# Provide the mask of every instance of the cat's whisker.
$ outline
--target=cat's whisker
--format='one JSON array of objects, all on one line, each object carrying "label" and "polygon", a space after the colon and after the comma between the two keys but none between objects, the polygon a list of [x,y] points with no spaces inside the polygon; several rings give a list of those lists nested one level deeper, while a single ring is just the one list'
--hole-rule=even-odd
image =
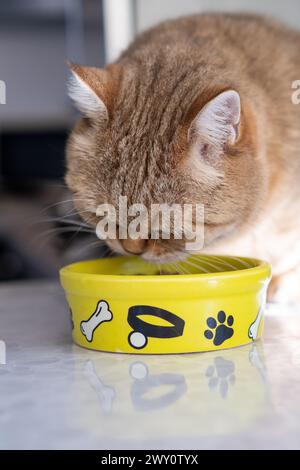
[{"label": "cat's whisker", "polygon": [[[203,263],[207,265],[208,266],[210,266],[217,271],[220,272],[224,271],[224,265],[228,267],[228,268],[235,269],[234,266],[229,263],[228,263],[222,258],[217,257],[219,256],[209,255],[201,255],[201,260],[195,255],[193,255],[189,258],[192,259],[196,262],[203,264]],[[209,261],[207,259],[208,257]],[[210,262],[213,261],[215,262]]]},{"label": "cat's whisker", "polygon": [[158,267],[160,275],[162,274],[161,265],[158,263],[156,263]]},{"label": "cat's whisker", "polygon": [[[225,259],[215,255],[201,255],[202,258],[209,257],[209,259],[212,259],[217,263],[227,267],[233,270],[237,270],[237,267],[234,265],[225,260]],[[241,260],[237,257],[229,257],[238,260],[242,263],[240,264],[245,264],[247,268],[252,267],[249,264]],[[205,261],[201,259],[201,261],[202,261],[204,262]]]},{"label": "cat's whisker", "polygon": [[95,246],[103,247],[103,241],[98,239],[98,240],[95,241],[84,245],[77,253],[77,255],[81,254],[88,249],[89,249]]},{"label": "cat's whisker", "polygon": [[66,183],[61,182],[61,183],[54,182],[50,182],[48,181],[44,183],[45,188],[46,187],[53,188],[63,188],[67,191],[69,192],[68,188],[66,184]]},{"label": "cat's whisker", "polygon": [[204,264],[211,267],[218,272],[220,272],[224,271],[224,267],[220,269],[220,265],[223,266],[223,263],[219,262],[217,262],[213,263],[203,259],[199,260],[195,255],[193,255],[189,258],[188,258],[187,262],[192,259],[195,263],[195,266],[199,266],[199,262],[201,265]]},{"label": "cat's whisker", "polygon": [[[151,249],[149,250],[151,254],[155,254],[155,247],[157,242],[157,238],[156,240],[155,238],[154,243]],[[156,265],[159,270],[159,271],[161,275],[161,267],[159,263],[155,261],[154,264]]]},{"label": "cat's whisker", "polygon": [[88,231],[90,233],[92,232],[85,229],[83,227],[79,227],[75,233],[74,231],[74,233],[70,238],[68,244],[69,245],[70,245],[73,239],[80,233],[84,231]]},{"label": "cat's whisker", "polygon": [[[56,218],[63,220],[74,215],[78,215],[78,221],[82,222],[83,223],[87,223],[83,221],[78,212],[76,209],[77,208],[71,208],[73,209],[65,214],[66,215],[59,216]],[[88,210],[82,210],[81,213],[89,213],[92,211]]]},{"label": "cat's whisker", "polygon": [[80,217],[80,221],[82,221],[81,217],[81,214],[87,213],[91,213],[91,211],[89,210],[81,210],[79,215],[77,209],[73,208],[71,211],[66,213],[66,215],[59,217],[63,220],[68,217],[78,216]]},{"label": "cat's whisker", "polygon": [[175,270],[181,274],[189,274],[189,273],[184,271],[184,269],[180,264],[179,262],[174,262],[170,263],[170,266],[174,266]]},{"label": "cat's whisker", "polygon": [[203,272],[204,273],[210,273],[211,271],[204,268],[204,267],[194,263],[189,260],[186,260],[185,262],[186,264],[191,266],[191,267],[195,268],[199,271]]},{"label": "cat's whisker", "polygon": [[179,269],[183,275],[188,274],[190,274],[189,270],[185,268],[183,268],[183,266],[176,265],[178,266],[177,269]]},{"label": "cat's whisker", "polygon": [[179,265],[175,262],[171,263],[170,266],[174,267],[174,270],[180,274],[181,274],[181,270],[179,269]]},{"label": "cat's whisker", "polygon": [[[35,242],[37,242],[41,240],[50,235],[54,236],[58,234],[62,234],[72,232],[76,232],[77,235],[78,231],[78,227],[58,227],[52,229],[46,230],[35,236],[33,240]],[[93,232],[85,229],[84,228],[80,228],[82,232],[86,233],[93,234]]]},{"label": "cat's whisker", "polygon": [[72,203],[76,201],[86,201],[86,199],[82,198],[71,198],[69,199],[63,200],[49,205],[43,208],[40,213],[42,214],[47,211],[54,208],[55,207],[61,206],[68,203]]},{"label": "cat's whisker", "polygon": [[161,268],[161,265],[157,262],[155,262],[155,263],[159,270],[160,276],[162,272]]},{"label": "cat's whisker", "polygon": [[36,224],[41,223],[52,223],[52,222],[72,225],[78,227],[78,226],[89,229],[92,229],[92,226],[85,223],[81,221],[78,221],[73,219],[69,219],[57,217],[53,218],[43,219],[41,220],[35,221]]},{"label": "cat's whisker", "polygon": [[[110,255],[112,258],[114,255],[114,253],[113,252],[107,244],[106,243],[104,247],[105,249],[105,250],[103,254],[104,254],[104,256]],[[100,241],[102,241],[101,239]]]}]

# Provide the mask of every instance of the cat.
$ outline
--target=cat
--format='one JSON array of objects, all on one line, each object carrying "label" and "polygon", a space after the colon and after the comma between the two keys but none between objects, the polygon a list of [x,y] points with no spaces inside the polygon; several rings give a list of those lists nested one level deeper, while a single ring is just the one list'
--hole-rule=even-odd
[{"label": "cat", "polygon": [[[209,253],[247,255],[270,260],[273,268],[272,298],[293,300],[300,296],[300,224],[298,216],[300,208],[299,180],[300,176],[300,107],[292,103],[292,83],[300,77],[300,34],[271,19],[254,15],[236,14],[201,14],[167,21],[141,34],[117,60],[103,69],[70,64],[72,77],[69,94],[83,115],[68,139],[66,182],[73,194],[75,206],[86,221],[94,226],[97,222],[96,207],[104,201],[116,205],[120,195],[126,195],[129,203],[201,203],[205,209],[205,245],[202,251]],[[150,261],[169,262],[184,256],[184,240],[106,240],[113,251],[123,254],[137,254]]]}]

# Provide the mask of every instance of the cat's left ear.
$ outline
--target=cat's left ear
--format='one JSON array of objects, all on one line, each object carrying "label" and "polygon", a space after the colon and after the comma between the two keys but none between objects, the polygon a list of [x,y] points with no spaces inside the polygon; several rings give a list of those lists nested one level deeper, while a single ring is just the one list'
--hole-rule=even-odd
[{"label": "cat's left ear", "polygon": [[112,81],[113,77],[108,69],[102,69],[94,67],[88,67],[75,64],[68,62],[68,65],[72,73],[68,88],[69,95],[74,102],[76,106],[83,115],[90,118],[100,119],[106,122],[109,118],[110,107],[112,99],[111,95]]},{"label": "cat's left ear", "polygon": [[207,103],[201,110],[193,120],[190,126],[188,134],[190,141],[195,135],[200,137],[206,144],[211,145],[216,149],[221,150],[224,146],[226,144],[234,145],[238,138],[241,113],[241,105],[239,93],[234,90],[229,90],[221,93]]}]

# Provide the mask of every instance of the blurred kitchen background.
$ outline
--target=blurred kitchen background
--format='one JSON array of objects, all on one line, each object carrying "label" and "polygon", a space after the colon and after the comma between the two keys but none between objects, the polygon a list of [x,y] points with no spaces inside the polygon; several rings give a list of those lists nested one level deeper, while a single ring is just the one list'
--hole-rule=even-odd
[{"label": "blurred kitchen background", "polygon": [[104,255],[104,251],[94,235],[85,232],[72,224],[78,220],[63,181],[64,169],[64,149],[67,136],[76,117],[76,113],[66,95],[67,68],[65,64],[66,59],[87,65],[102,66],[115,59],[137,33],[165,18],[206,11],[251,11],[270,14],[297,28],[300,28],[300,7],[299,0],[276,1],[272,0],[66,0],[11,0],[0,2],[0,281],[57,276],[57,271],[61,265],[84,258]]}]

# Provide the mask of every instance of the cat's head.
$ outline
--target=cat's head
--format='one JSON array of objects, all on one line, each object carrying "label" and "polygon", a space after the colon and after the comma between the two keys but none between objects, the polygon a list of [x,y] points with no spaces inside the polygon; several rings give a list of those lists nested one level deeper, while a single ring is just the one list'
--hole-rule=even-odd
[{"label": "cat's head", "polygon": [[[256,137],[256,123],[251,109],[237,90],[229,86],[205,83],[205,76],[197,81],[197,71],[181,72],[156,64],[127,63],[123,61],[103,69],[71,65],[72,75],[70,94],[82,114],[69,139],[67,149],[67,170],[66,181],[74,196],[74,203],[83,218],[95,227],[99,219],[96,214],[98,206],[104,203],[112,204],[118,212],[119,196],[126,196],[129,204],[143,204],[150,209],[151,204],[204,204],[204,226],[205,246],[210,245],[241,230],[256,212],[260,203],[263,184],[260,176]],[[169,240],[133,239],[122,240],[117,237],[106,241],[110,249],[123,254],[138,254],[149,260],[167,262],[186,256],[185,240],[175,240],[172,233]]]}]

